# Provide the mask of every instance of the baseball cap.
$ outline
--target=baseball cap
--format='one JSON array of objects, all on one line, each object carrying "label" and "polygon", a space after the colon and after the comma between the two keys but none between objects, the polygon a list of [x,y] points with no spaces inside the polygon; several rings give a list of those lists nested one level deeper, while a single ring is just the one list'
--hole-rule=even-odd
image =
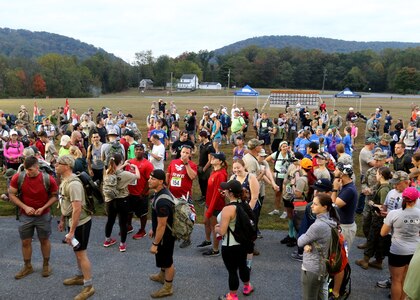
[{"label": "baseball cap", "polygon": [[131,130],[125,130],[124,135],[125,136],[134,137],[134,132]]},{"label": "baseball cap", "polygon": [[232,111],[234,112],[238,112],[239,114],[240,110],[239,108],[236,108]]},{"label": "baseball cap", "polygon": [[369,144],[376,143],[376,139],[374,138],[368,138],[365,140],[365,144]]},{"label": "baseball cap", "polygon": [[75,159],[70,155],[62,155],[64,156],[59,156],[57,160],[57,163],[60,164],[70,166],[68,167],[73,168],[75,163]]},{"label": "baseball cap", "polygon": [[226,161],[226,157],[224,153],[222,152],[219,152],[215,153],[210,153],[210,155],[222,161]]},{"label": "baseball cap", "polygon": [[12,131],[11,129],[9,133],[10,137],[12,135],[18,135],[17,131],[16,131],[12,129]]},{"label": "baseball cap", "polygon": [[108,136],[111,135],[118,136],[118,134],[116,130],[114,129],[110,129],[107,134]]},{"label": "baseball cap", "polygon": [[4,178],[9,179],[12,177],[14,177],[12,176],[18,172],[16,170],[12,168],[8,168],[5,172],[3,176]]},{"label": "baseball cap", "polygon": [[264,149],[261,149],[260,153],[259,151],[259,156],[267,156],[267,154]]},{"label": "baseball cap", "polygon": [[322,152],[317,154],[316,153],[315,157],[318,158],[325,160],[329,159],[328,158],[325,153]]},{"label": "baseball cap", "polygon": [[409,122],[409,126],[416,127],[416,122]]},{"label": "baseball cap", "polygon": [[323,179],[318,179],[311,187],[315,190],[322,192],[328,192],[332,191],[333,187],[330,179],[322,178]]},{"label": "baseball cap", "polygon": [[210,118],[212,118],[217,117],[217,114],[216,113],[212,113],[210,116]]},{"label": "baseball cap", "polygon": [[339,161],[336,165],[336,168],[341,172],[346,175],[351,176],[353,173],[353,168],[351,164],[344,164],[340,162]]},{"label": "baseball cap", "polygon": [[166,179],[166,175],[164,171],[160,169],[156,169],[152,171],[150,175],[152,177],[159,180],[164,180]]},{"label": "baseball cap", "polygon": [[387,155],[383,152],[381,151],[379,151],[375,153],[374,156],[374,160],[382,161],[382,160],[386,159]]},{"label": "baseball cap", "polygon": [[70,136],[66,135],[63,135],[60,140],[60,146],[66,146],[71,140]]},{"label": "baseball cap", "polygon": [[391,134],[385,133],[380,137],[380,139],[385,141],[387,142],[391,142],[393,140],[391,136],[389,135]]},{"label": "baseball cap", "polygon": [[255,149],[258,146],[263,144],[264,142],[264,141],[256,139],[257,138],[254,138],[248,141],[248,149],[251,150]]},{"label": "baseball cap", "polygon": [[313,165],[312,161],[308,158],[303,158],[300,163],[300,164],[303,169],[311,169]]},{"label": "baseball cap", "polygon": [[408,181],[410,179],[408,173],[407,173],[403,171],[397,171],[393,173],[393,177],[389,180],[390,184],[397,184],[401,182],[402,181]]},{"label": "baseball cap", "polygon": [[241,183],[237,180],[231,180],[227,182],[223,182],[220,184],[220,188],[223,190],[227,190],[235,194],[238,194],[242,192],[242,187]]},{"label": "baseball cap", "polygon": [[204,107],[203,105],[203,109],[209,109],[209,106],[205,105]]},{"label": "baseball cap", "polygon": [[419,193],[417,189],[414,187],[408,187],[403,191],[402,196],[403,197],[405,201],[410,202],[416,201],[419,197]]}]

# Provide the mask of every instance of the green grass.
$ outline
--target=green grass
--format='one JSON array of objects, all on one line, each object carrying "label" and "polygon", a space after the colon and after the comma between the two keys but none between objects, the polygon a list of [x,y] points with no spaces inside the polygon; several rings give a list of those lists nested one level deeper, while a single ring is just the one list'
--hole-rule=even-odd
[{"label": "green grass", "polygon": [[[87,111],[89,107],[93,107],[96,115],[102,106],[108,107],[115,111],[121,109],[125,113],[131,113],[144,136],[146,136],[146,119],[153,101],[157,101],[157,97],[163,97],[167,102],[174,101],[182,118],[186,109],[195,109],[198,113],[201,117],[202,106],[207,105],[216,109],[219,105],[226,105],[229,109],[235,99],[238,106],[243,106],[250,111],[256,106],[257,97],[232,97],[233,89],[229,90],[230,96],[226,96],[226,91],[199,91],[188,93],[175,93],[171,96],[164,91],[148,91],[140,95],[135,88],[126,92],[119,94],[106,95],[99,98],[69,99],[70,106],[80,114]],[[380,104],[385,110],[389,109],[395,120],[400,117],[407,121],[410,116],[410,104],[416,100],[395,97],[391,100],[387,98],[362,98],[362,111],[367,117]],[[271,189],[267,188],[266,196],[260,219],[260,227],[266,229],[287,229],[287,222],[276,216],[270,216],[266,214],[273,209],[274,194]],[[31,114],[34,103],[34,99],[0,99],[2,111],[17,113],[21,104],[25,104]],[[356,141],[356,148],[359,150],[354,153],[354,163],[356,177],[359,178],[358,153],[363,146],[365,123],[359,121],[359,137]],[[65,105],[65,99],[37,99],[38,107],[45,108],[48,115],[51,109]],[[355,100],[337,99],[336,107],[343,116],[347,111],[349,106],[355,106]],[[14,207],[9,203],[0,201],[0,215],[14,215]],[[220,150],[225,152],[230,163],[232,156],[232,146],[222,145]],[[265,111],[269,111],[270,117],[275,117],[279,112],[283,112],[284,108],[271,108],[267,107]],[[333,99],[326,99],[328,112],[332,115],[333,105]],[[199,190],[197,179],[193,187],[193,197],[198,198]],[[5,180],[0,177],[0,194],[6,192]],[[197,205],[198,222],[202,222],[203,208]],[[259,97],[259,108],[263,105],[266,97]],[[263,94],[268,94],[270,89],[257,89]],[[97,214],[103,215],[103,208],[99,206]],[[247,133],[247,138],[253,137],[253,131]],[[359,230],[361,228],[360,217],[358,217]],[[197,162],[197,155],[192,159]],[[231,164],[229,164],[229,171],[231,174]],[[181,120],[181,129],[184,125]]]}]

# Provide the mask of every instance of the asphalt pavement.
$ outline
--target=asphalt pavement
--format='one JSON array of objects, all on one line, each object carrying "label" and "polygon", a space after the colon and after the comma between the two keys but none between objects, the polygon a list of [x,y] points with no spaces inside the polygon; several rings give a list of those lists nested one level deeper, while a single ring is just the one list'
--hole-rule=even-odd
[{"label": "asphalt pavement", "polygon": [[[15,299],[71,299],[80,292],[81,286],[68,287],[62,284],[63,279],[74,275],[76,263],[71,247],[61,243],[64,234],[54,229],[51,237],[52,249],[50,262],[54,273],[48,278],[41,277],[42,257],[40,253],[39,241],[35,238],[33,244],[32,264],[36,272],[20,280],[15,280],[14,276],[22,267],[21,247],[17,229],[18,223],[13,217],[0,217],[0,300]],[[160,284],[150,281],[149,274],[157,272],[154,256],[148,252],[152,241],[147,236],[141,240],[133,240],[130,233],[127,240],[127,252],[119,253],[117,244],[109,248],[102,247],[106,217],[94,217],[88,251],[92,266],[94,285],[97,293],[89,299],[150,299],[150,293],[160,288]],[[257,247],[262,254],[254,258],[251,276],[251,281],[256,291],[248,298],[239,293],[239,299],[301,299],[301,290],[300,275],[301,263],[290,258],[294,248],[289,248],[279,242],[287,233],[283,231],[263,230],[263,238],[257,240]],[[174,283],[174,295],[167,299],[215,299],[228,291],[228,275],[221,257],[203,257],[202,253],[206,248],[202,249],[195,247],[204,239],[204,226],[196,225],[193,234],[191,247],[180,249],[177,242],[174,257],[176,272]],[[387,299],[389,290],[382,289],[375,287],[376,281],[387,278],[388,274],[387,263],[384,270],[363,270],[354,264],[355,259],[362,257],[362,251],[357,249],[356,245],[364,240],[357,238],[350,252],[350,258],[352,270],[352,293],[349,299]],[[113,236],[118,238],[118,226],[114,225]],[[137,223],[134,229],[139,229]],[[56,217],[53,221],[55,227]]]}]

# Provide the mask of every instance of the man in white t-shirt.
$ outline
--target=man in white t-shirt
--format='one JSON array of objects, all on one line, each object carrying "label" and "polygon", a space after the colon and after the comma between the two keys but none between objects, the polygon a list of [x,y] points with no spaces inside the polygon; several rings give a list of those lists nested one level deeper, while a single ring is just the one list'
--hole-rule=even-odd
[{"label": "man in white t-shirt", "polygon": [[149,154],[149,159],[152,164],[153,164],[154,168],[155,169],[159,169],[164,170],[164,165],[165,147],[160,140],[158,135],[157,134],[153,134],[150,139],[150,140],[153,145],[152,150]]}]

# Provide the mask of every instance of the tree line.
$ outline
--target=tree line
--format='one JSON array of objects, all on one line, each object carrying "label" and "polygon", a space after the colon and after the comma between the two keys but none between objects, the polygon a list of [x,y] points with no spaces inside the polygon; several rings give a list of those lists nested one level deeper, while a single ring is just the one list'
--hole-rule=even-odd
[{"label": "tree line", "polygon": [[137,87],[141,79],[153,79],[155,87],[165,87],[172,77],[175,81],[185,73],[197,74],[201,82],[220,82],[223,86],[227,85],[229,74],[231,86],[243,86],[247,84],[259,88],[322,89],[323,83],[326,90],[340,90],[347,87],[357,91],[408,93],[418,93],[420,89],[420,48],[398,49],[386,49],[380,52],[368,50],[349,53],[328,53],[317,50],[305,50],[293,48],[273,49],[265,49],[254,46],[250,46],[235,53],[216,55],[213,51],[185,52],[174,58],[164,55],[155,58],[151,50],[136,52],[133,64],[131,65],[100,52],[84,60],[75,57],[56,54],[48,54],[35,59],[23,58],[11,58],[0,56],[0,97],[86,97],[97,96],[101,93],[110,93],[119,92],[132,87]]}]

